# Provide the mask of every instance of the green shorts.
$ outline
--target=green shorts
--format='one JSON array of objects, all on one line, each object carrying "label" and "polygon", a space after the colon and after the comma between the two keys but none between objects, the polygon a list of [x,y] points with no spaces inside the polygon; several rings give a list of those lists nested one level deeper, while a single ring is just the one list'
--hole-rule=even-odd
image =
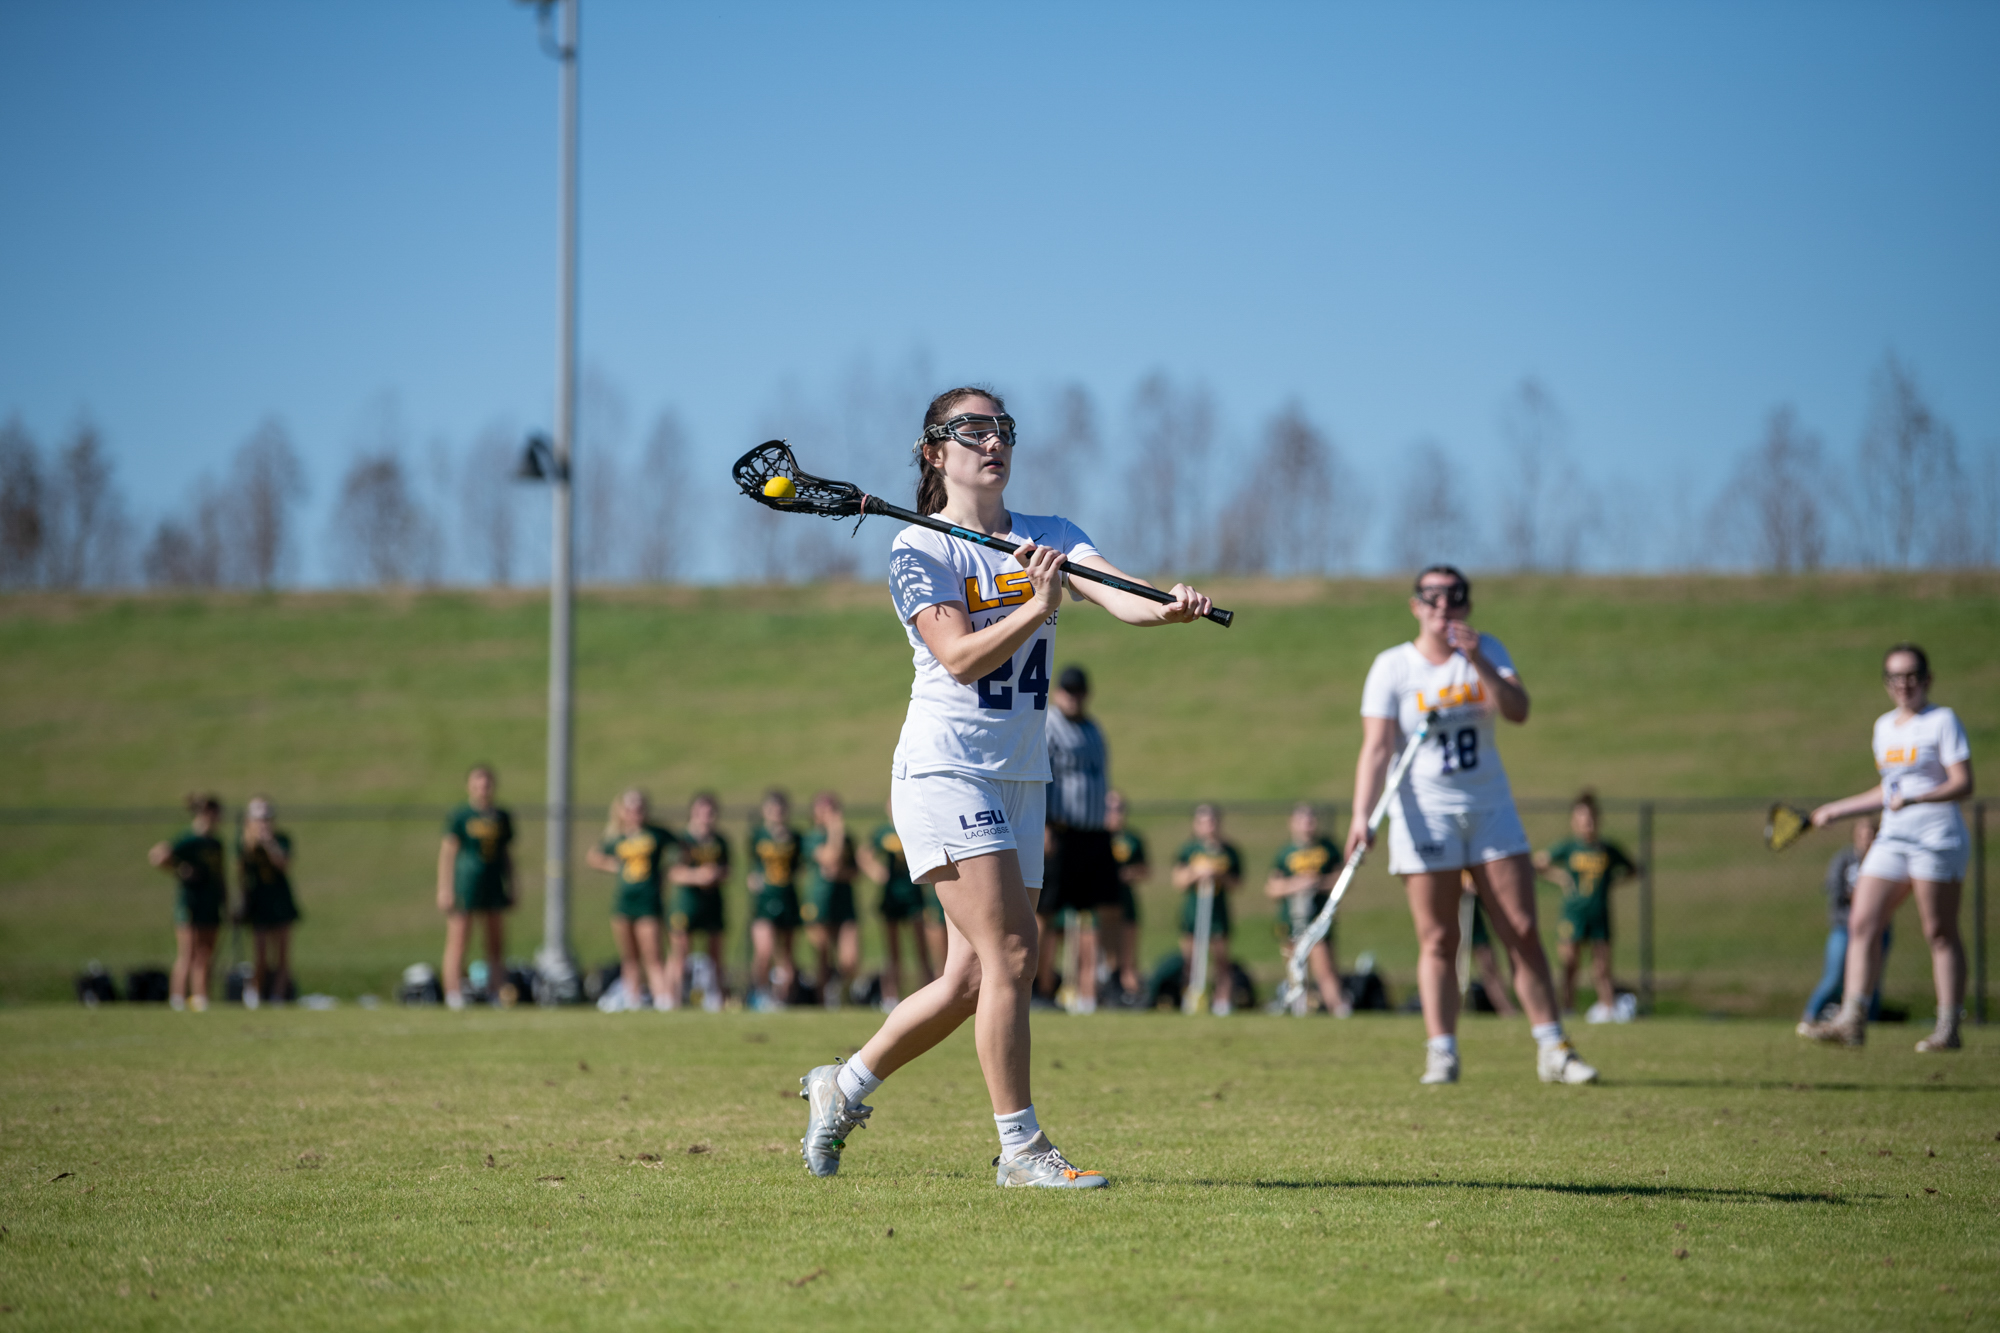
[{"label": "green shorts", "polygon": [[1568,897],[1562,903],[1561,912],[1562,918],[1558,928],[1558,938],[1564,942],[1611,941],[1609,905],[1605,895]]},{"label": "green shorts", "polygon": [[511,909],[513,902],[504,883],[496,877],[482,877],[475,879],[459,879],[454,886],[455,910],[462,913],[499,912]]},{"label": "green shorts", "polygon": [[801,906],[800,915],[803,923],[835,929],[845,924],[856,922],[858,918],[852,882],[822,882],[814,887],[810,900]]},{"label": "green shorts", "polygon": [[287,886],[253,889],[247,896],[244,912],[244,921],[254,929],[269,929],[290,925],[301,918],[293,895]]},{"label": "green shorts", "polygon": [[224,899],[221,894],[208,892],[191,892],[184,886],[176,898],[175,919],[177,925],[188,925],[200,928],[221,926],[224,909]]},{"label": "green shorts", "polygon": [[725,928],[722,894],[719,889],[703,889],[688,885],[678,885],[676,889],[670,927],[673,931],[721,934]]},{"label": "green shorts", "polygon": [[[1214,895],[1210,929],[1211,937],[1228,937],[1231,932],[1231,921],[1228,896],[1219,892]],[[1183,893],[1181,920],[1181,932],[1185,935],[1195,934],[1198,902],[1198,894],[1192,890]]]},{"label": "green shorts", "polygon": [[880,905],[880,914],[885,921],[898,922],[908,920],[922,913],[927,907],[926,896],[919,887],[909,880],[901,879],[892,882],[884,887]]},{"label": "green shorts", "polygon": [[612,908],[612,915],[634,920],[645,918],[661,918],[664,914],[662,890],[659,885],[648,880],[634,884],[621,881],[618,885]]},{"label": "green shorts", "polygon": [[768,921],[780,930],[794,930],[801,924],[801,913],[796,893],[790,886],[780,887],[766,886],[755,894],[752,913],[753,920]]}]

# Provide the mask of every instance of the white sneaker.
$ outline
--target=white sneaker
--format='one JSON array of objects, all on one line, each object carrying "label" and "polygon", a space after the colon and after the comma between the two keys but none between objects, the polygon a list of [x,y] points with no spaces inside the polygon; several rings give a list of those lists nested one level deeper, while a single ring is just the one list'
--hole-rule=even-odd
[{"label": "white sneaker", "polygon": [[711,989],[705,992],[702,1005],[704,1011],[710,1013],[720,1013],[723,1008],[723,997],[720,991]]},{"label": "white sneaker", "polygon": [[800,1097],[809,1103],[809,1119],[806,1135],[801,1139],[802,1155],[811,1173],[817,1177],[830,1177],[837,1174],[846,1139],[853,1130],[864,1126],[873,1108],[858,1102],[849,1103],[838,1087],[837,1076],[841,1061],[814,1068],[800,1079]]},{"label": "white sneaker", "polygon": [[1614,1012],[1611,1007],[1600,1002],[1592,1005],[1587,1011],[1585,1017],[1587,1023],[1594,1024],[1602,1024],[1614,1021]]},{"label": "white sneaker", "polygon": [[1087,998],[1079,995],[1072,999],[1068,1011],[1073,1015],[1085,1015],[1092,1014],[1096,1011],[1097,1005],[1095,998]]},{"label": "white sneaker", "polygon": [[189,997],[189,1005],[193,1012],[201,1013],[207,1011],[209,1002],[206,994],[197,994]]},{"label": "white sneaker", "polygon": [[1233,1005],[1231,999],[1219,997],[1211,1003],[1211,1015],[1217,1017],[1229,1017],[1233,1012]]},{"label": "white sneaker", "polygon": [[1460,1078],[1460,1060],[1456,1053],[1427,1048],[1425,1071],[1419,1082],[1424,1085],[1455,1084]]},{"label": "white sneaker", "polygon": [[453,1011],[463,1011],[466,1007],[466,1002],[461,992],[448,992],[445,997],[446,1008]]},{"label": "white sneaker", "polygon": [[260,996],[257,987],[253,985],[248,985],[243,988],[242,995],[242,1004],[248,1010],[257,1010],[260,1006]]},{"label": "white sneaker", "polygon": [[1080,1170],[1066,1160],[1043,1133],[1039,1132],[1021,1152],[1009,1158],[995,1158],[996,1185],[1003,1187],[1021,1186],[1088,1189],[1106,1187],[1109,1181],[1101,1172]]},{"label": "white sneaker", "polygon": [[1538,1074],[1542,1082],[1576,1085],[1594,1083],[1598,1077],[1598,1071],[1582,1060],[1566,1040],[1543,1048],[1538,1053]]},{"label": "white sneaker", "polygon": [[1615,1023],[1629,1023],[1634,1021],[1638,1015],[1638,997],[1630,992],[1618,994],[1614,1003],[1612,1017]]}]

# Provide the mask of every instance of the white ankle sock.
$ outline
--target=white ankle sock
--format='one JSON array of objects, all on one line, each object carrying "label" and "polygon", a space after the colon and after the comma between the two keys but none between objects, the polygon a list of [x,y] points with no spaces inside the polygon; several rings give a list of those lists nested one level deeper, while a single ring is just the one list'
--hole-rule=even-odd
[{"label": "white ankle sock", "polygon": [[1012,1157],[1034,1140],[1040,1131],[1035,1108],[1031,1105],[1025,1109],[1014,1113],[994,1116],[1001,1144],[1001,1156]]},{"label": "white ankle sock", "polygon": [[836,1076],[836,1083],[844,1098],[851,1104],[863,1100],[881,1086],[883,1080],[875,1075],[857,1058],[851,1058],[841,1066]]},{"label": "white ankle sock", "polygon": [[1563,1026],[1559,1020],[1550,1023],[1533,1025],[1531,1031],[1539,1049],[1544,1049],[1561,1044],[1565,1039]]},{"label": "white ankle sock", "polygon": [[1439,1054],[1457,1056],[1456,1038],[1454,1034],[1441,1035],[1427,1038],[1427,1050]]}]

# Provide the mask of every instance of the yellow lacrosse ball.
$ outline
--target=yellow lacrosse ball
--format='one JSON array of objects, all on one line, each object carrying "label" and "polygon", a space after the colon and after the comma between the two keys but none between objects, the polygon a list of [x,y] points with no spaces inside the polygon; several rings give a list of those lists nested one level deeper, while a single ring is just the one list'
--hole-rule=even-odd
[{"label": "yellow lacrosse ball", "polygon": [[772,476],[764,485],[763,490],[764,496],[780,499],[795,498],[796,488],[792,480],[784,476]]}]

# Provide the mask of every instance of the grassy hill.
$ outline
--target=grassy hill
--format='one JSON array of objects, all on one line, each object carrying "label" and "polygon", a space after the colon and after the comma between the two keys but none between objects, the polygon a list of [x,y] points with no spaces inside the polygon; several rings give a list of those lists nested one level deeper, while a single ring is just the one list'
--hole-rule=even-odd
[{"label": "grassy hill", "polygon": [[[1883,646],[1910,637],[1931,649],[1941,700],[1959,708],[1983,757],[2000,736],[2000,577],[1835,575],[1795,579],[1481,579],[1473,622],[1506,641],[1536,701],[1529,724],[1502,733],[1503,754],[1518,794],[1556,801],[1586,782],[1610,798],[1742,798],[1742,810],[1661,813],[1658,829],[1660,966],[1665,999],[1681,1006],[1776,1014],[1797,1006],[1814,976],[1823,923],[1816,886],[1830,838],[1774,858],[1756,846],[1756,800],[1841,794],[1871,783],[1866,726],[1886,706],[1876,672]],[[404,593],[0,598],[0,807],[169,808],[185,789],[217,788],[232,802],[265,790],[285,809],[363,803],[445,811],[475,759],[500,767],[503,799],[537,802],[543,785],[546,600],[530,593]],[[712,786],[739,807],[767,785],[842,790],[865,816],[880,804],[909,681],[908,649],[879,586],[801,588],[605,590],[585,595],[578,614],[578,796],[596,808],[627,782],[646,784],[672,812],[690,789]],[[1058,660],[1090,667],[1119,782],[1143,805],[1143,827],[1163,854],[1195,798],[1240,803],[1230,828],[1255,867],[1283,840],[1277,802],[1343,800],[1351,787],[1360,682],[1374,653],[1410,632],[1401,583],[1342,581],[1222,585],[1216,599],[1240,612],[1236,627],[1134,631],[1083,605],[1065,609]],[[168,882],[143,864],[144,847],[176,825],[160,820],[9,824],[0,838],[0,998],[53,998],[85,958],[118,967],[167,956]],[[403,964],[435,955],[439,931],[428,893],[438,824],[427,817],[359,822],[286,817],[300,843],[299,972],[311,988],[379,991]],[[1405,985],[1414,953],[1398,887],[1376,865],[1366,871],[1343,921],[1342,954],[1368,949]],[[608,884],[584,878],[575,941],[586,958],[608,954]],[[1913,917],[1891,962],[1890,989],[1916,999],[1929,985]],[[1253,903],[1238,934],[1245,957],[1268,965],[1276,949]],[[1168,896],[1156,886],[1148,902],[1148,957],[1171,946]],[[539,894],[531,884],[516,920],[520,953],[539,930]],[[1635,939],[1629,901],[1619,903],[1621,973],[1629,973]],[[1560,811],[1529,809],[1537,840],[1556,836]],[[540,864],[539,828],[527,828],[520,864]],[[1633,817],[1617,806],[1608,832],[1629,842]]]}]

